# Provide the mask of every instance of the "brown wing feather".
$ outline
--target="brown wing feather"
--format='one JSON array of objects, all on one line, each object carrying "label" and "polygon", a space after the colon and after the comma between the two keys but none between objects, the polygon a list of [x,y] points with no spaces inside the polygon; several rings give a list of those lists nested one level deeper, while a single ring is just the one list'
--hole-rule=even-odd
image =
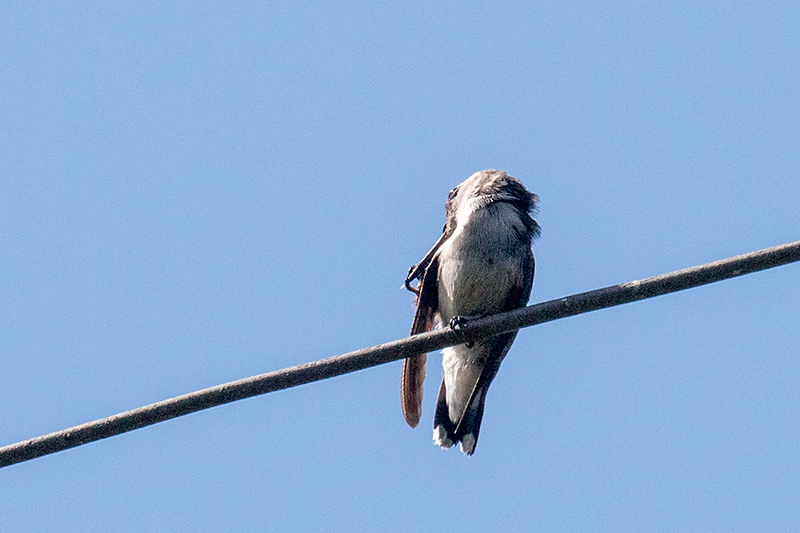
[{"label": "brown wing feather", "polygon": [[[407,422],[412,428],[417,426],[420,420],[422,412],[423,386],[424,382],[427,354],[425,353],[404,359],[401,383],[401,400],[403,413]],[[415,315],[410,334],[413,335],[433,329],[438,308],[438,258],[435,257],[427,267],[420,283]]]}]

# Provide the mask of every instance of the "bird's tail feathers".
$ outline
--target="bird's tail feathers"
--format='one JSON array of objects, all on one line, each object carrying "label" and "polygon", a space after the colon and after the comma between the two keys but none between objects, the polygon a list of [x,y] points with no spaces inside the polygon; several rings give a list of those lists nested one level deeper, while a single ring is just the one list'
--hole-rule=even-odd
[{"label": "bird's tail feathers", "polygon": [[477,442],[484,409],[487,387],[479,380],[464,411],[456,424],[450,419],[445,382],[443,380],[439,393],[434,420],[434,442],[444,448],[450,448],[453,444],[460,443],[461,451],[468,455],[473,455]]}]

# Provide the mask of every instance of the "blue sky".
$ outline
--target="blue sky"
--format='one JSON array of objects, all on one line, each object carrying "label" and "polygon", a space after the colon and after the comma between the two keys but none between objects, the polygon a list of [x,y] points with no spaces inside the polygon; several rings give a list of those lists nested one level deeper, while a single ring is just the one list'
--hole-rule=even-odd
[{"label": "blue sky", "polygon": [[[0,353],[0,446],[209,386],[403,337],[410,326],[414,306],[401,281],[442,231],[446,193],[476,170],[504,168],[541,196],[533,303],[707,262],[800,239],[800,7],[797,3],[509,3],[364,4],[347,2],[83,4],[26,2],[5,6],[0,27]],[[0,516],[13,531],[362,531],[366,530],[721,531],[790,530],[800,524],[800,335],[797,320],[799,266],[791,265],[722,283],[526,329],[520,333],[489,393],[479,446],[471,459],[433,446],[430,431],[441,357],[430,356],[423,420],[415,431],[405,425],[399,405],[400,362],[228,405],[0,470]]]}]

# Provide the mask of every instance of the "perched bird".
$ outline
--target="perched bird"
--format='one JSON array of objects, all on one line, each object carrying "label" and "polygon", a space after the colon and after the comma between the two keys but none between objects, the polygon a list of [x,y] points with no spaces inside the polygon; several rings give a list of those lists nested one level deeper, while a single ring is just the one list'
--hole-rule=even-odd
[{"label": "perched bird", "polygon": [[[526,190],[522,183],[503,171],[485,170],[476,173],[450,191],[446,205],[446,221],[441,237],[421,261],[409,269],[405,287],[417,294],[416,310],[411,330],[412,335],[445,325],[456,328],[472,319],[522,307],[528,303],[534,276],[534,258],[531,248],[532,240],[540,234],[540,228],[532,216],[538,204],[538,196]],[[443,374],[434,419],[433,440],[438,445],[446,449],[459,442],[462,452],[472,456],[477,442],[487,391],[516,335],[516,331],[473,342],[445,348],[442,357]],[[404,359],[401,388],[403,413],[408,424],[416,428],[421,416],[424,378],[427,353]],[[409,284],[416,279],[420,280],[415,288]]]}]

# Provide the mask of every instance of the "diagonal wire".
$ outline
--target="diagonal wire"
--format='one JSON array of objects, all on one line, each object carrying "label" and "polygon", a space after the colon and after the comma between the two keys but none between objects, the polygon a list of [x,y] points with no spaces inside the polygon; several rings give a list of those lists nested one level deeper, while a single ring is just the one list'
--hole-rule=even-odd
[{"label": "diagonal wire", "polygon": [[332,357],[223,384],[166,400],[0,448],[0,467],[22,462],[195,412],[238,400],[348,373],[446,347],[554,320],[653,297],[771,268],[800,260],[800,240],[790,243],[682,270],[586,292],[471,321],[457,331],[447,328],[397,340]]}]

